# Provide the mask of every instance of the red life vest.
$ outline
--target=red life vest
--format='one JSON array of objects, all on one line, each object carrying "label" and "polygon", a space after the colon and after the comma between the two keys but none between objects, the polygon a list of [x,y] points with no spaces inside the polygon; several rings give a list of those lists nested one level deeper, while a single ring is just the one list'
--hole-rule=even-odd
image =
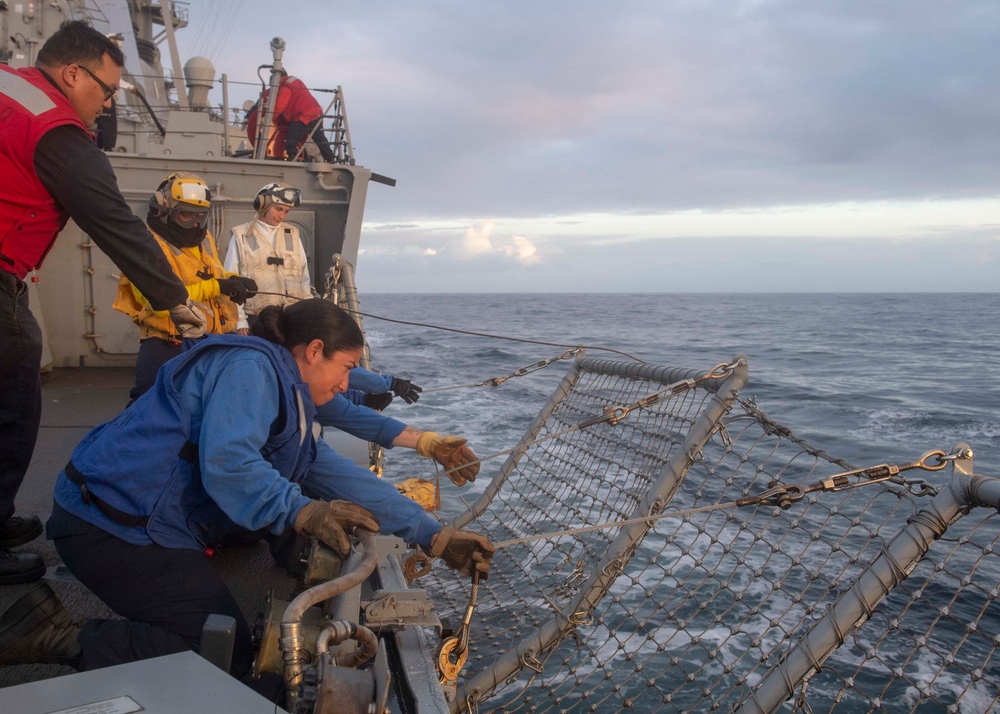
[{"label": "red life vest", "polygon": [[[280,159],[285,158],[285,148],[287,125],[280,118],[274,121],[270,129],[270,134],[267,144],[266,156]],[[265,90],[262,100],[248,113],[246,131],[249,142],[252,147],[256,147],[258,128],[258,107],[267,100],[269,90]]]},{"label": "red life vest", "polygon": [[308,125],[323,115],[322,109],[305,84],[297,78],[287,75],[281,82],[279,87],[278,98],[275,110],[275,115],[281,118],[287,123],[298,120]]},{"label": "red life vest", "polygon": [[67,98],[38,69],[30,68],[15,70],[0,64],[0,268],[24,280],[28,272],[40,266],[69,216],[48,193],[35,172],[34,155],[37,144],[44,134],[57,126],[74,124],[90,134]]}]

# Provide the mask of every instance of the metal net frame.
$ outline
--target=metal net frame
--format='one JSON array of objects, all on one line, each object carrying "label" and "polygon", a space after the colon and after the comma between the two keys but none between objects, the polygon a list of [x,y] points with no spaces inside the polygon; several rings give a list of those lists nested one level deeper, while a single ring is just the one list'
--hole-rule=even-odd
[{"label": "metal net frame", "polygon": [[[828,481],[851,465],[807,444],[738,395],[747,380],[746,359],[738,355],[724,379],[696,380],[709,372],[579,358],[481,498],[452,524],[471,526],[500,544],[488,581],[479,584],[465,661],[452,711],[541,712],[805,711],[988,712],[1000,701],[1000,624],[997,510],[1000,481],[973,475],[971,457],[951,461],[954,473],[927,480],[900,476],[841,490],[809,492],[782,508],[762,497],[777,484],[804,484]],[[458,622],[468,606],[470,585],[436,569],[415,584],[431,593],[443,617]],[[667,399],[602,420],[617,407],[634,405],[678,382],[687,382]],[[629,519],[633,522],[608,528],[594,527]]]}]

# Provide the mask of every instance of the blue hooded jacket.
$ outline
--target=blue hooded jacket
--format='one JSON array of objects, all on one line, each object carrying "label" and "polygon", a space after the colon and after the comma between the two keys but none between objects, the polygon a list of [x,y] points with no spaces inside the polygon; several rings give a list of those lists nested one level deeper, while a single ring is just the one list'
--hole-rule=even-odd
[{"label": "blue hooded jacket", "polygon": [[54,499],[66,510],[131,544],[200,549],[234,528],[282,532],[292,526],[300,509],[313,498],[343,498],[368,508],[380,521],[383,530],[424,546],[441,528],[419,505],[399,494],[395,487],[334,453],[325,442],[315,442],[311,427],[317,411],[291,354],[284,348],[255,337],[221,335],[208,337],[162,367],[153,388],[113,420],[93,429],[73,452],[70,468],[84,477],[88,492],[116,510],[142,519],[142,523],[127,525],[109,516],[81,491],[64,469],[57,480]]}]

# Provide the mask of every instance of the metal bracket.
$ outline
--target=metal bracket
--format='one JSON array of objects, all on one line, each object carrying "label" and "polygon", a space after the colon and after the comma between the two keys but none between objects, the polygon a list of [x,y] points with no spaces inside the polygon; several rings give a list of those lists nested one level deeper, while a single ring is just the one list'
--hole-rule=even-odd
[{"label": "metal bracket", "polygon": [[391,555],[401,556],[407,549],[407,544],[400,538],[393,536],[384,536],[380,535],[375,538],[376,546],[378,550],[378,562],[382,562]]},{"label": "metal bracket", "polygon": [[409,626],[435,627],[440,634],[442,628],[441,621],[434,611],[434,607],[424,590],[405,590],[401,591],[379,590],[372,594],[371,598],[361,603],[364,624],[372,630],[397,629]]}]

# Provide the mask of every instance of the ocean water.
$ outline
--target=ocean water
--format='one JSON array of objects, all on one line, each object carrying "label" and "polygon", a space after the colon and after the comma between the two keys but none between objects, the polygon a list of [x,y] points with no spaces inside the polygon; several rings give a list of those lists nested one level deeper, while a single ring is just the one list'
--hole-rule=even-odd
[{"label": "ocean water", "polygon": [[[751,380],[743,395],[753,396],[761,409],[814,445],[858,465],[910,462],[931,449],[949,450],[960,441],[973,446],[977,473],[1000,477],[1000,342],[994,321],[1000,312],[999,294],[791,295],[680,294],[468,295],[442,294],[361,294],[361,306],[375,367],[411,379],[427,391],[413,406],[394,399],[386,413],[418,427],[465,436],[481,457],[513,447],[568,368],[568,362],[558,362],[524,377],[511,378],[499,387],[455,388],[497,377],[562,353],[563,346],[587,345],[589,356],[621,357],[598,347],[624,352],[651,363],[707,370],[739,353],[748,356]],[[430,476],[434,467],[405,449],[389,453],[389,477]],[[479,481],[460,492],[470,502],[502,464],[503,456],[485,461]],[[933,474],[914,474],[933,482],[947,479],[948,470]],[[527,341],[483,337],[450,330],[488,333]],[[449,328],[444,330],[403,322],[431,324]],[[988,710],[971,706],[963,712]],[[458,512],[454,502],[445,511]],[[937,600],[950,601],[946,591]]]},{"label": "ocean water", "polygon": [[[1000,341],[993,320],[1000,311],[1000,294],[664,294],[361,295],[361,306],[376,368],[407,377],[427,390],[414,406],[395,400],[386,413],[421,428],[466,436],[478,455],[486,458],[479,481],[460,490],[448,488],[442,516],[455,516],[483,490],[570,366],[562,360],[496,387],[467,387],[560,355],[567,346],[586,345],[588,355],[621,358],[613,349],[654,364],[705,370],[743,353],[749,360],[750,384],[742,391],[772,418],[814,446],[859,466],[912,463],[931,450],[951,451],[961,441],[973,447],[977,473],[1000,477]],[[910,612],[907,626],[921,632],[931,629],[938,612],[932,604],[949,603],[974,622],[978,612],[967,596],[954,602],[952,591],[931,594]],[[967,682],[936,674],[937,663],[921,664],[919,655],[908,664],[913,681],[933,681],[944,702],[959,699]],[[386,455],[389,478],[432,477],[434,467],[405,449]],[[827,681],[817,677],[810,688],[810,702],[817,711],[830,709],[839,686],[836,676]],[[664,692],[677,688],[695,710],[704,705],[700,693],[668,678],[684,674],[671,666],[658,682]],[[961,712],[987,712],[996,695],[991,684],[963,699]],[[870,695],[884,689],[885,672],[865,666],[857,675],[856,686]],[[629,588],[623,581],[621,608],[642,610],[646,590]],[[760,587],[779,578],[765,559],[753,560],[745,573],[765,573]],[[728,624],[709,626],[704,637],[739,643]],[[941,485],[951,477],[949,467],[939,472],[913,472],[908,476]],[[617,644],[629,633],[620,629],[598,661],[623,655]],[[908,650],[884,642],[879,655],[901,662]],[[722,597],[703,616],[727,615],[729,599]],[[787,602],[778,596],[768,617],[786,617]],[[642,544],[647,562],[655,561],[659,547],[653,540]],[[890,598],[903,598],[886,611],[901,612],[907,595],[898,589]],[[820,550],[818,563],[805,556],[810,571],[822,569],[826,556]],[[633,710],[660,711],[654,697]],[[651,568],[649,590],[656,588],[661,571]],[[850,646],[837,654],[854,667]],[[488,333],[521,341],[475,336],[469,332]],[[689,553],[670,572],[681,573]],[[984,618],[980,625],[993,634],[995,627]],[[933,703],[919,711],[943,711]],[[649,671],[658,671],[650,650]],[[692,672],[704,663],[691,662]]]},{"label": "ocean water", "polygon": [[[410,378],[427,391],[414,406],[395,400],[385,413],[420,428],[466,436],[478,455],[485,456],[513,447],[565,372],[568,362],[557,362],[528,376],[510,379],[499,387],[451,388],[477,383],[562,354],[564,347],[490,338],[377,319],[373,316],[539,342],[588,346],[588,356],[620,357],[594,348],[615,349],[654,364],[706,369],[744,353],[749,360],[750,384],[743,392],[769,415],[810,443],[854,464],[909,463],[931,450],[949,451],[961,441],[974,448],[976,473],[1000,477],[1000,336],[996,328],[1000,294],[361,294],[361,305],[375,368]],[[427,477],[427,461],[392,453],[407,474]],[[483,481],[500,468],[502,457],[483,464]]]}]

